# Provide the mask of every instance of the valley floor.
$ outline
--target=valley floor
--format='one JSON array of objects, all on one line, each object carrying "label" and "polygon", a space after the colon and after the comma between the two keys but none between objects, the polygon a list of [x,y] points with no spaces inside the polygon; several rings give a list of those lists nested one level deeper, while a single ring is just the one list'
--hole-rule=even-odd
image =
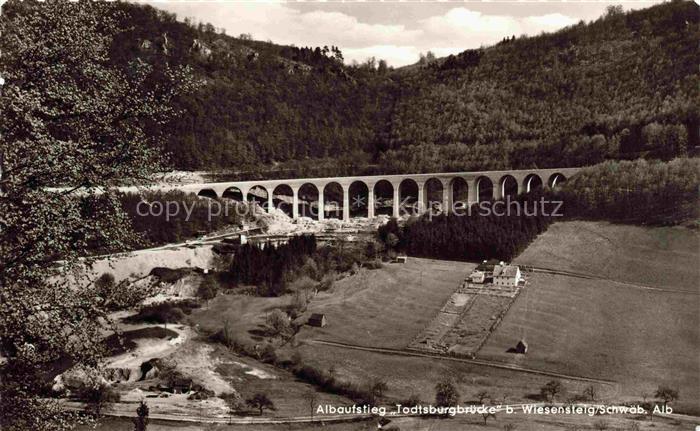
[{"label": "valley floor", "polygon": [[[587,278],[558,274],[528,273],[529,282],[477,355],[478,360],[573,376],[559,378],[565,390],[557,399],[561,401],[580,395],[591,383],[573,377],[589,377],[613,382],[594,383],[598,402],[609,404],[636,403],[651,399],[659,384],[679,388],[681,399],[671,404],[679,413],[700,414],[700,290],[689,281],[698,279],[697,267],[690,265],[700,257],[699,233],[685,228],[648,228],[588,222],[556,223],[517,259],[519,264],[585,274]],[[455,379],[462,403],[478,402],[477,393],[487,391],[497,402],[511,404],[541,402],[539,390],[552,376],[457,361],[348,348],[342,344],[402,351],[427,327],[475,265],[467,263],[411,258],[404,264],[386,264],[378,270],[364,270],[336,282],[332,289],[315,295],[301,321],[311,313],[324,313],[329,324],[322,328],[304,326],[292,340],[278,349],[283,358],[297,353],[304,364],[332,372],[336,379],[363,385],[381,379],[388,384],[381,403],[391,406],[415,394],[425,404],[434,403],[435,383],[445,376]],[[308,394],[317,393],[317,401],[339,405],[353,404],[347,398],[323,393],[285,371],[236,355],[221,346],[208,347],[207,340],[199,339],[193,351],[208,351],[211,371],[244,396],[265,390],[279,408],[265,417],[278,418],[308,415]],[[603,419],[611,429],[629,429],[635,422],[643,429],[693,429],[692,421],[662,418],[560,416],[500,415],[484,424],[481,417],[458,417],[453,419],[397,418],[392,422],[403,430],[501,429],[511,422],[520,430],[558,430],[598,426]],[[268,298],[223,294],[190,315],[191,324],[204,333],[216,332],[227,322],[240,340],[254,343],[263,341],[264,316],[269,310],[289,304],[291,297]],[[177,424],[154,421],[151,430],[316,429],[310,425],[254,425],[240,426]],[[376,429],[376,420],[327,425],[322,429],[343,430]],[[530,346],[527,354],[519,356],[506,351],[523,338]],[[130,429],[128,420],[109,419],[102,429]],[[261,369],[275,378],[264,378],[254,370]],[[217,416],[226,414],[219,405]]]}]

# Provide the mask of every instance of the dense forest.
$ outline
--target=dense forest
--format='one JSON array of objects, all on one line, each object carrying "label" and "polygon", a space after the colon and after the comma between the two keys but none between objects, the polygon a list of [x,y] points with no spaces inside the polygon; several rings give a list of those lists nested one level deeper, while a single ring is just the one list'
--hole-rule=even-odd
[{"label": "dense forest", "polygon": [[175,16],[151,7],[122,3],[123,15],[122,27],[132,29],[115,40],[112,56],[113,61],[123,64],[136,57],[156,65],[189,65],[202,84],[199,91],[177,101],[181,114],[171,125],[166,149],[174,167],[183,169],[206,168],[228,168],[243,171],[256,171],[281,161],[300,160],[330,156],[371,153],[374,140],[385,121],[381,118],[387,115],[383,101],[392,84],[389,78],[376,72],[370,65],[355,68],[343,66],[342,52],[336,47],[293,47],[252,40],[248,34],[235,38],[221,33],[211,25],[177,21]]},{"label": "dense forest", "polygon": [[520,213],[505,216],[492,212],[485,206],[474,205],[470,211],[454,214],[410,219],[401,227],[394,218],[378,229],[378,237],[388,248],[403,251],[413,256],[453,260],[480,261],[493,258],[504,260],[510,260],[519,254],[538,235],[544,231],[555,219],[551,216],[556,210],[555,206],[547,205],[544,212],[540,211],[541,204],[537,201],[543,196],[542,192],[518,197],[516,201],[520,204],[522,209]]},{"label": "dense forest", "polygon": [[628,223],[659,224],[678,224],[689,220],[697,222],[700,217],[700,208],[698,204],[698,186],[700,182],[700,160],[683,158],[666,162],[639,160],[631,161],[610,161],[584,169],[552,196],[565,202],[563,212],[569,218],[604,219]]},{"label": "dense forest", "polygon": [[230,273],[233,283],[262,286],[266,294],[277,296],[285,291],[285,276],[295,268],[301,267],[307,257],[315,253],[317,245],[315,235],[301,235],[291,238],[288,243],[277,246],[267,244],[264,248],[251,244],[244,244],[236,251],[235,258],[231,260]]},{"label": "dense forest", "polygon": [[229,169],[242,177],[340,174],[370,172],[435,171],[589,165],[611,159],[657,158],[666,160],[692,152],[699,143],[699,77],[697,67],[700,12],[695,3],[677,0],[626,14],[614,6],[600,19],[534,37],[506,38],[500,44],[395,70],[372,60],[360,65],[344,65],[342,53],[337,47],[294,47],[253,40],[250,35],[227,36],[210,25],[178,21],[174,15],[145,6],[121,3],[124,14],[123,27],[128,28],[113,45],[112,60],[123,63],[136,56],[153,64],[189,65],[202,82],[199,92],[179,99],[181,114],[171,127],[166,147],[174,167],[184,169]]},{"label": "dense forest", "polygon": [[610,7],[604,17],[588,24],[582,22],[553,34],[505,40],[492,48],[465,52],[406,75],[403,96],[396,104],[389,146],[380,158],[385,171],[437,171],[448,170],[591,165],[609,159],[657,158],[666,160],[685,154],[699,144],[698,109],[700,81],[697,68],[700,9],[693,3],[676,1],[624,14],[619,7]]},{"label": "dense forest", "polygon": [[151,247],[171,243],[181,242],[222,228],[227,226],[240,224],[248,217],[252,217],[247,211],[236,206],[247,204],[227,199],[203,199],[194,194],[174,190],[169,192],[119,193],[118,198],[123,210],[128,216],[131,221],[134,231],[139,235],[142,242],[141,247]]},{"label": "dense forest", "polygon": [[510,260],[522,252],[533,239],[556,221],[579,219],[597,219],[628,223],[654,225],[672,225],[690,221],[696,228],[700,213],[697,196],[700,179],[700,159],[679,158],[667,162],[639,160],[631,161],[608,161],[585,169],[556,190],[542,189],[518,196],[515,200],[519,205],[511,207],[511,213],[506,215],[492,203],[474,204],[470,210],[456,214],[433,216],[427,215],[410,219],[402,226],[394,218],[378,229],[378,238],[388,249],[403,251],[414,256],[454,260],[479,261],[492,258]]}]

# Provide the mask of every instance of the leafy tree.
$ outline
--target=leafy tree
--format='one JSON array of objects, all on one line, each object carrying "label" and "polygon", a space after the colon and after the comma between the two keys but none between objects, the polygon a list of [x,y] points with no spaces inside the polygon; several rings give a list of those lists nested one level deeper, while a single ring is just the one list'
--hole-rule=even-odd
[{"label": "leafy tree", "polygon": [[[126,250],[137,241],[115,196],[114,186],[144,181],[162,167],[159,132],[173,112],[172,101],[190,82],[188,71],[163,67],[157,71],[143,63],[135,62],[116,68],[108,60],[114,36],[118,33],[119,10],[115,4],[90,2],[28,2],[10,1],[3,4],[0,19],[0,73],[6,81],[0,96],[0,153],[4,162],[0,199],[0,354],[7,359],[1,370],[0,426],[5,430],[58,430],[70,428],[75,415],[64,412],[54,400],[44,398],[39,377],[50,362],[67,357],[75,363],[96,368],[103,353],[101,338],[110,307],[91,282],[87,270],[91,261],[77,260],[91,251]],[[153,292],[119,285],[122,306],[136,303]],[[97,194],[96,186],[102,187],[102,194]]]},{"label": "leafy tree", "polygon": [[380,378],[376,378],[371,381],[370,385],[370,389],[373,394],[377,397],[382,397],[384,393],[384,392],[388,390],[388,386],[386,381],[385,380]]},{"label": "leafy tree", "polygon": [[91,407],[96,417],[101,417],[102,408],[106,402],[118,402],[120,399],[119,393],[117,392],[111,387],[103,383],[99,383],[85,388],[79,393],[79,397],[85,400]]},{"label": "leafy tree", "polygon": [[277,410],[274,404],[265,393],[257,393],[246,400],[246,404],[251,408],[259,409],[259,415],[262,416],[264,409],[273,410]]},{"label": "leafy tree", "polygon": [[315,412],[318,400],[317,392],[313,391],[309,391],[305,396],[305,398],[309,406],[311,419],[312,418],[313,419]]},{"label": "leafy tree", "polygon": [[550,402],[554,401],[555,397],[563,391],[563,387],[560,381],[555,380],[551,380],[544,385],[540,388],[540,392],[543,397]]},{"label": "leafy tree", "polygon": [[587,387],[586,387],[583,393],[586,398],[590,401],[595,401],[597,397],[597,390],[595,386],[591,385]]},{"label": "leafy tree", "polygon": [[149,421],[149,409],[145,401],[142,400],[139,405],[137,409],[137,417],[132,419],[134,426],[134,431],[146,431]]},{"label": "leafy tree", "polygon": [[243,406],[243,402],[241,396],[236,392],[231,393],[227,393],[222,395],[221,397],[225,402],[228,408],[229,414],[229,422],[230,424],[234,414],[236,414]]},{"label": "leafy tree", "polygon": [[287,334],[290,330],[290,322],[289,318],[286,313],[279,309],[275,309],[266,315],[265,321],[271,335],[275,336],[279,336]]},{"label": "leafy tree", "polygon": [[485,399],[491,399],[492,397],[490,393],[488,391],[484,390],[477,393],[476,396],[479,402],[479,404],[483,404]]},{"label": "leafy tree", "polygon": [[459,402],[460,395],[454,383],[450,378],[444,378],[437,383],[435,388],[436,392],[435,398],[437,406],[442,407],[448,407],[457,405]]},{"label": "leafy tree", "polygon": [[675,401],[679,398],[679,391],[670,387],[666,386],[659,386],[656,391],[654,396],[659,399],[663,400],[664,404],[664,407],[666,407],[668,403]]},{"label": "leafy tree", "polygon": [[115,276],[111,273],[103,273],[95,282],[95,287],[99,290],[104,290],[108,292],[114,288],[115,280]]},{"label": "leafy tree", "polygon": [[200,283],[197,292],[197,296],[206,301],[208,301],[216,296],[218,289],[218,284],[216,280],[213,276],[205,276]]}]

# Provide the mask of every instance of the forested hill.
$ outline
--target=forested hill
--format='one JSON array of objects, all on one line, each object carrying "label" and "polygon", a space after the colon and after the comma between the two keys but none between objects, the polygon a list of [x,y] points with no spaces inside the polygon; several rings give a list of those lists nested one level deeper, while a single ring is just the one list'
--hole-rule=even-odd
[{"label": "forested hill", "polygon": [[603,160],[645,157],[669,159],[698,146],[700,77],[697,69],[700,11],[693,2],[676,1],[629,13],[613,8],[593,23],[581,23],[558,32],[535,37],[507,38],[497,45],[394,71],[372,61],[355,67],[342,64],[342,53],[334,48],[297,48],[224,35],[209,25],[182,23],[170,15],[147,6],[123,4],[125,32],[114,46],[113,60],[122,64],[135,57],[154,63],[189,64],[205,83],[197,93],[180,101],[182,113],[173,126],[167,147],[175,167],[187,169],[220,168],[259,172],[279,163],[319,175],[350,170],[430,171],[589,165]]},{"label": "forested hill", "polygon": [[494,47],[467,51],[407,72],[404,77],[403,93],[392,116],[391,137],[381,156],[387,170],[431,171],[478,168],[575,166],[597,163],[606,159],[649,157],[668,159],[698,145],[700,79],[698,74],[700,9],[695,3],[676,1],[629,13],[623,13],[620,8],[610,8],[604,16],[589,24],[581,23],[558,32],[529,38],[505,39]]},{"label": "forested hill", "polygon": [[175,15],[147,6],[119,3],[124,13],[121,26],[126,30],[115,42],[112,57],[117,64],[125,65],[136,57],[156,65],[165,63],[189,65],[204,84],[198,92],[180,100],[181,114],[173,124],[167,147],[174,167],[187,169],[214,168],[253,170],[282,161],[337,156],[354,152],[371,154],[386,114],[380,98],[392,85],[391,78],[368,67],[344,67],[341,51],[335,47],[309,47],[299,48],[252,40],[250,35],[228,36],[209,24],[180,22]]}]

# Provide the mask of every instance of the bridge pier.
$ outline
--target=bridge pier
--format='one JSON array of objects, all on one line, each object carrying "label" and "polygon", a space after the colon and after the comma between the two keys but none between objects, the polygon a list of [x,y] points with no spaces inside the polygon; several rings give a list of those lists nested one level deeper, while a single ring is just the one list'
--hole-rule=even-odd
[{"label": "bridge pier", "polygon": [[368,218],[372,219],[373,218],[375,217],[375,208],[374,189],[375,185],[376,184],[372,183],[368,185]]},{"label": "bridge pier", "polygon": [[292,210],[293,216],[291,217],[295,220],[299,218],[298,204],[299,200],[298,195],[298,188],[296,188],[292,187],[293,197],[293,206]]},{"label": "bridge pier", "polygon": [[343,221],[347,222],[348,221],[350,220],[350,214],[349,193],[349,185],[341,185],[343,189]]},{"label": "bridge pier", "polygon": [[474,179],[472,179],[467,181],[468,187],[468,196],[467,200],[469,205],[471,206],[473,204],[478,202],[478,198],[477,181]]},{"label": "bridge pier", "polygon": [[400,188],[400,183],[398,184],[392,184],[393,188],[393,198],[392,202],[393,210],[393,217],[398,218],[400,217],[400,193],[399,186]]},{"label": "bridge pier", "polygon": [[503,188],[504,188],[502,183],[504,183],[502,179],[498,178],[494,181],[494,180],[495,179],[491,178],[490,179],[493,185],[492,188],[492,195],[494,200],[499,200],[503,198],[504,197]]},{"label": "bridge pier", "polygon": [[442,193],[442,210],[443,214],[448,215],[451,210],[450,206],[451,204],[451,190],[448,183],[447,186],[443,180],[442,185],[443,186]]},{"label": "bridge pier", "polygon": [[416,206],[416,210],[417,216],[425,212],[426,206],[425,202],[426,198],[425,189],[425,183],[421,183],[416,181],[418,188],[418,193]]},{"label": "bridge pier", "polygon": [[318,215],[318,220],[322,222],[325,218],[325,213],[324,192],[324,187],[322,186],[316,186],[316,187],[318,191],[318,203],[317,207]]}]

